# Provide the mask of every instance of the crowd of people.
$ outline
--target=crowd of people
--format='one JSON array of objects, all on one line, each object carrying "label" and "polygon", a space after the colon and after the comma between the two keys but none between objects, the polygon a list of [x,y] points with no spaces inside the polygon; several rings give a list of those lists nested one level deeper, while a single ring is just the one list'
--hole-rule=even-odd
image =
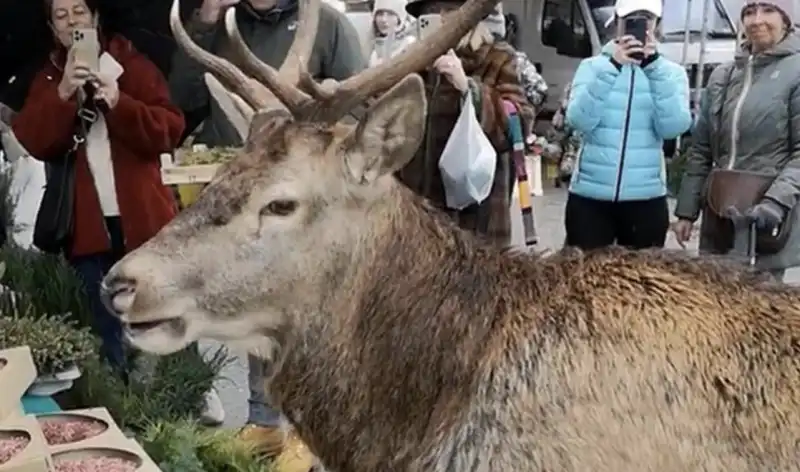
[{"label": "crowd of people", "polygon": [[[800,264],[800,232],[791,230],[800,214],[795,207],[800,191],[800,149],[792,133],[800,124],[800,39],[795,33],[792,0],[746,1],[740,14],[744,41],[735,61],[713,72],[696,118],[690,110],[686,69],[660,55],[658,45],[662,0],[619,1],[610,24],[618,32],[599,55],[582,61],[544,140],[543,153],[559,163],[560,180],[570,187],[565,212],[566,245],[592,250],[615,244],[637,249],[663,247],[671,224],[680,243],[687,243],[702,212],[700,251],[722,254],[739,249],[737,216],[759,228],[757,267],[781,279],[785,269]],[[69,163],[68,187],[60,189],[71,203],[68,237],[59,248],[85,284],[106,359],[124,375],[129,368],[119,323],[106,309],[99,297],[99,282],[115,262],[150,238],[177,213],[173,193],[160,182],[159,154],[175,150],[188,135],[208,146],[241,146],[241,138],[207,90],[202,67],[178,49],[167,77],[125,38],[105,27],[97,0],[44,0],[53,40],[51,56],[32,81],[21,109],[4,117],[3,140],[7,156],[29,155],[49,165],[48,189]],[[502,246],[510,245],[510,211],[516,179],[509,115],[519,116],[527,134],[532,134],[537,113],[551,92],[524,51],[514,48],[516,31],[498,8],[448,53],[420,72],[428,94],[428,121],[425,138],[414,159],[396,174],[401,182],[449,214],[463,228]],[[344,14],[325,6],[308,69],[316,79],[342,80],[362,70],[391,60],[416,41],[415,19],[421,15],[447,15],[462,5],[464,0],[375,0],[370,41],[366,48]],[[297,0],[205,0],[186,25],[198,45],[223,57],[229,50],[219,19],[227,8],[236,7],[240,31],[255,55],[268,64],[281,65],[294,38],[298,16]],[[494,180],[487,198],[465,208],[449,208],[438,162],[467,99],[472,101],[480,126],[497,154]],[[261,444],[268,455],[298,448],[285,441],[281,413],[270,405],[263,383],[270,366],[253,356],[249,360],[250,406],[248,422],[240,434]],[[692,131],[685,175],[670,225],[663,143]],[[102,51],[96,66],[88,63],[71,48],[73,30],[96,27]],[[208,421],[222,423],[223,413],[220,398],[209,392]],[[645,27],[645,37],[632,36],[625,26],[637,18]]]}]

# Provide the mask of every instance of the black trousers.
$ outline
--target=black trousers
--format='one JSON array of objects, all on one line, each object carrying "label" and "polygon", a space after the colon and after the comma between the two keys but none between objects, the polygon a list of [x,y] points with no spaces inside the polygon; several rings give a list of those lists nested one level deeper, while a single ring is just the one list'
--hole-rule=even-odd
[{"label": "black trousers", "polygon": [[664,246],[669,225],[668,206],[666,196],[649,200],[615,202],[595,200],[569,193],[565,213],[566,245],[588,250],[609,246],[615,243],[632,249],[659,248]]}]

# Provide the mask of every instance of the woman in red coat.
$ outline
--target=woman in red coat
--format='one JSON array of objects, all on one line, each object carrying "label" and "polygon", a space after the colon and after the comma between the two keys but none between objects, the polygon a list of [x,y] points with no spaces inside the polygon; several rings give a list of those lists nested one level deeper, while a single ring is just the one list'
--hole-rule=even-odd
[{"label": "woman in red coat", "polygon": [[63,157],[72,145],[79,102],[84,103],[87,90],[95,90],[94,103],[98,104],[99,116],[88,128],[85,143],[77,151],[75,165],[75,185],[72,241],[65,251],[69,261],[82,279],[91,303],[96,329],[103,341],[103,356],[114,366],[125,370],[120,324],[104,307],[99,297],[99,283],[109,268],[127,252],[135,249],[157,233],[176,214],[176,205],[170,191],[160,181],[159,154],[176,148],[184,127],[183,115],[170,101],[165,78],[147,58],[137,52],[129,41],[120,36],[100,34],[101,50],[99,71],[79,60],[70,48],[72,31],[77,28],[97,28],[99,23],[96,0],[45,0],[56,45],[45,66],[34,79],[23,107],[12,123],[12,129],[19,142],[36,158],[46,162]]}]

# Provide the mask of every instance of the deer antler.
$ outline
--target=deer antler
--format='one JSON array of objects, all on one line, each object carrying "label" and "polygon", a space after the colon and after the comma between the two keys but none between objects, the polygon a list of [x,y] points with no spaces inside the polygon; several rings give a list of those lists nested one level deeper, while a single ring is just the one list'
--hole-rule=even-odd
[{"label": "deer antler", "polygon": [[304,65],[310,56],[315,42],[319,21],[321,5],[321,0],[301,0],[299,7],[299,24],[296,30],[294,40],[279,71],[259,59],[248,47],[240,34],[236,20],[234,9],[229,9],[225,15],[225,23],[226,31],[236,52],[244,61],[243,65],[247,72],[269,88],[282,103],[291,111],[296,114],[312,101],[312,97],[303,92],[298,86]]},{"label": "deer antler", "polygon": [[243,66],[255,79],[251,78],[231,62],[207,51],[195,44],[179,20],[180,0],[174,0],[170,14],[170,25],[177,42],[190,56],[205,67],[232,93],[239,96],[256,111],[278,107],[284,107],[296,114],[313,99],[297,87],[300,75],[300,63],[310,57],[315,40],[318,27],[321,5],[320,0],[300,0],[299,13],[300,19],[293,43],[279,72],[257,58],[247,46],[240,34],[236,21],[235,9],[231,8],[225,13],[225,28],[236,54],[243,59]]},{"label": "deer antler", "polygon": [[387,90],[407,75],[423,70],[455,44],[493,10],[500,0],[469,0],[456,12],[449,16],[441,28],[423,40],[415,43],[399,56],[377,67],[368,69],[342,82],[334,89],[317,84],[310,75],[305,65],[315,41],[322,0],[300,0],[300,22],[288,55],[279,71],[258,59],[246,45],[238,30],[233,9],[225,14],[226,30],[236,51],[244,60],[244,68],[262,82],[252,79],[233,64],[202,49],[193,42],[181,23],[179,16],[179,0],[174,0],[170,16],[170,24],[178,43],[193,58],[203,65],[222,82],[228,90],[238,95],[256,111],[278,106],[286,108],[299,118],[329,122],[336,122],[352,109],[378,93]]},{"label": "deer antler", "polygon": [[499,0],[467,0],[465,4],[456,12],[449,16],[439,29],[423,40],[415,43],[398,56],[376,67],[368,69],[342,82],[333,94],[310,85],[313,80],[307,75],[300,80],[320,103],[315,108],[316,112],[314,118],[321,121],[335,122],[355,107],[378,93],[389,89],[407,75],[422,71],[456,44],[484,18],[494,10]]},{"label": "deer antler", "polygon": [[230,91],[238,95],[251,107],[256,110],[276,105],[274,94],[262,84],[246,75],[229,61],[210,53],[194,43],[180,20],[180,0],[174,0],[170,13],[170,25],[177,43],[185,50],[187,54],[202,65],[218,78],[223,85]]}]

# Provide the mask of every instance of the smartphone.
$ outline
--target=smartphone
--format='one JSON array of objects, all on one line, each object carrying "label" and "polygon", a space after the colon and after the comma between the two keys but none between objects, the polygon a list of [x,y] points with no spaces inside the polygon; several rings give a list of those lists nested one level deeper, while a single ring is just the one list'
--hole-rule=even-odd
[{"label": "smartphone", "polygon": [[[624,31],[625,35],[629,35],[634,37],[644,45],[647,41],[647,37],[649,22],[647,18],[639,17],[625,19],[624,26]],[[637,60],[644,60],[644,53],[633,53],[630,57]]]},{"label": "smartphone", "polygon": [[417,21],[417,34],[418,40],[422,40],[429,36],[434,32],[439,29],[442,23],[441,15],[437,14],[427,14],[423,15],[420,15]]},{"label": "smartphone", "polygon": [[87,65],[94,72],[99,71],[99,67],[100,45],[97,30],[93,28],[79,28],[72,31],[72,42],[71,47],[75,52],[75,59]]}]

